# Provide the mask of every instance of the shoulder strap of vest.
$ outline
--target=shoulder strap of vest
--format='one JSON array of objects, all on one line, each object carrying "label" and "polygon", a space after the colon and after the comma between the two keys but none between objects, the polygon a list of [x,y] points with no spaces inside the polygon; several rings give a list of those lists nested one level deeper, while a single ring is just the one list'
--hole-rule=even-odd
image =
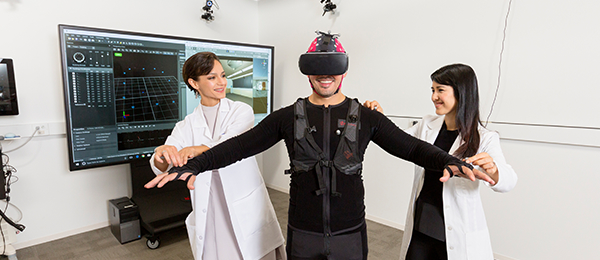
[{"label": "shoulder strap of vest", "polygon": [[304,135],[305,132],[308,127],[308,123],[306,118],[305,101],[304,99],[300,98],[295,102],[294,107],[294,114],[295,118],[294,129],[294,135],[296,140],[298,140],[305,136]]},{"label": "shoulder strap of vest", "polygon": [[360,106],[361,106],[358,100],[356,99],[352,99],[350,103],[350,106],[347,117],[347,122],[345,131],[345,135],[350,141],[355,142],[357,139],[360,115]]},{"label": "shoulder strap of vest", "polygon": [[[356,140],[357,140],[358,130],[359,129],[360,103],[357,99],[351,99],[350,101],[349,108],[346,119],[346,123],[343,131],[344,135],[353,145],[352,151],[358,151],[358,146]],[[331,182],[332,190],[332,196],[341,197],[341,193],[337,192],[337,181],[336,171],[335,167],[332,167],[332,184]],[[340,139],[336,153],[341,152],[341,148],[346,144],[344,140]]]},{"label": "shoulder strap of vest", "polygon": [[296,140],[302,139],[300,138],[305,137],[313,149],[317,151],[321,160],[324,158],[322,150],[316,143],[311,133],[316,132],[316,128],[314,126],[309,128],[308,125],[308,121],[306,115],[306,103],[305,99],[299,99],[295,104],[295,127],[294,131]]},{"label": "shoulder strap of vest", "polygon": [[326,188],[323,182],[323,176],[321,168],[322,166],[331,167],[333,166],[333,162],[324,160],[326,159],[322,150],[316,143],[311,133],[317,130],[313,127],[308,128],[308,121],[306,115],[306,99],[298,99],[294,105],[295,120],[294,129],[295,142],[305,137],[311,147],[318,153],[319,159],[318,163],[314,166],[316,171],[318,180],[319,188],[315,193],[319,195],[323,194],[326,190]]}]

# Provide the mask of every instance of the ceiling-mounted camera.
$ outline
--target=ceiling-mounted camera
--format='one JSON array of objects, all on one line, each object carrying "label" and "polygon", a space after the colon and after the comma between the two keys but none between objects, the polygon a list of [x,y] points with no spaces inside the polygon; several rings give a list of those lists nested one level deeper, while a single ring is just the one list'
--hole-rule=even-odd
[{"label": "ceiling-mounted camera", "polygon": [[323,7],[324,12],[323,12],[322,16],[326,15],[325,14],[325,13],[330,12],[335,13],[335,9],[337,8],[336,4],[335,4],[329,0],[320,0],[320,4],[321,2],[323,4],[325,1],[325,5]]},{"label": "ceiling-mounted camera", "polygon": [[[211,9],[214,4],[216,4],[216,1],[212,0],[206,0],[206,4],[205,5],[202,9],[204,10],[204,14],[201,15],[201,18],[207,21],[211,21],[214,20],[213,11],[212,9]],[[216,6],[217,10],[218,8],[218,3]]]}]

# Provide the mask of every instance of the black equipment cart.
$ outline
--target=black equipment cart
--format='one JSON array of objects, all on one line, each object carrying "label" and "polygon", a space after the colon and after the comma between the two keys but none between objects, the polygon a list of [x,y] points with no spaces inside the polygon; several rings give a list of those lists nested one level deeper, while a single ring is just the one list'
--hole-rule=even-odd
[{"label": "black equipment cart", "polygon": [[161,232],[185,226],[185,219],[192,210],[190,198],[190,194],[185,182],[181,181],[173,181],[160,188],[145,189],[144,185],[156,176],[151,169],[148,159],[143,159],[130,162],[132,181],[132,195],[131,199],[139,208],[141,226],[147,239],[147,246],[151,249],[157,249],[160,245],[160,241],[158,235]]}]

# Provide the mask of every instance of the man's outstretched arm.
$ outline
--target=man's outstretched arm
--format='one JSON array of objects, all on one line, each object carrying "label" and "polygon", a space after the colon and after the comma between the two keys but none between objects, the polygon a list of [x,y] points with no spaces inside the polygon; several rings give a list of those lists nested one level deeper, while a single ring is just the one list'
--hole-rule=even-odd
[{"label": "man's outstretched arm", "polygon": [[444,182],[454,175],[470,179],[473,181],[480,179],[492,184],[496,184],[491,177],[485,173],[475,169],[469,164],[453,156],[433,145],[412,136],[404,132],[386,117],[378,113],[373,113],[372,116],[376,117],[377,122],[373,135],[372,140],[387,152],[395,156],[412,162],[427,169],[439,171],[443,171],[443,175],[439,180]]},{"label": "man's outstretched arm", "polygon": [[180,167],[174,167],[170,169],[168,173],[161,174],[145,185],[146,188],[161,187],[167,183],[174,180],[187,180],[187,185],[189,189],[194,189],[195,176],[205,171],[222,168],[241,160],[257,154],[268,149],[277,143],[282,137],[279,130],[280,126],[280,120],[283,115],[277,111],[268,116],[255,127],[240,135],[232,138],[187,161],[187,164]]}]

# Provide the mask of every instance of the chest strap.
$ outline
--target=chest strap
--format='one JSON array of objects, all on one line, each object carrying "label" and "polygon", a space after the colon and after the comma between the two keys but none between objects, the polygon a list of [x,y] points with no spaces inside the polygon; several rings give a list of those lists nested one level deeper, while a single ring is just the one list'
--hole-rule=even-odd
[{"label": "chest strap", "polygon": [[323,178],[322,167],[326,167],[331,169],[332,175],[331,191],[331,195],[335,197],[341,197],[341,193],[337,192],[336,169],[333,161],[327,159],[321,149],[316,143],[311,133],[316,130],[313,128],[307,128],[306,131],[305,136],[309,144],[312,148],[318,152],[319,158],[316,166],[314,167],[317,174],[318,183],[319,185],[319,189],[315,191],[316,195],[321,195],[326,192],[326,188],[323,182]]}]

